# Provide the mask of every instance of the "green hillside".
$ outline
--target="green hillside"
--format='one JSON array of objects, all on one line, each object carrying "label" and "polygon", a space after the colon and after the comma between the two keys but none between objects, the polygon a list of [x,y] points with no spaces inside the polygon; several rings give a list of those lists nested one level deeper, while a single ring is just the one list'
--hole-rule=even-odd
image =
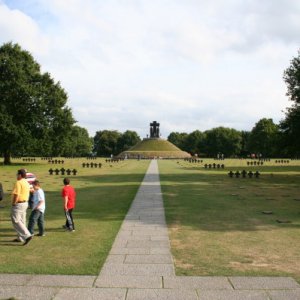
[{"label": "green hillside", "polygon": [[128,150],[121,153],[118,157],[123,157],[134,158],[138,157],[151,158],[155,157],[174,158],[183,158],[191,156],[188,153],[181,150],[173,144],[166,140],[160,139],[153,139],[144,139],[140,142]]},{"label": "green hillside", "polygon": [[166,140],[160,139],[145,139],[143,140],[128,150],[131,151],[181,151],[180,149],[173,144]]}]

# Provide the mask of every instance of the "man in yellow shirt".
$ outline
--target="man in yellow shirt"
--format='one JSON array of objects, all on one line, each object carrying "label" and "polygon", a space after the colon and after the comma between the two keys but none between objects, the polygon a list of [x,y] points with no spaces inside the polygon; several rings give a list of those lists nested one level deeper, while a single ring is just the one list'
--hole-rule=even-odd
[{"label": "man in yellow shirt", "polygon": [[17,181],[12,192],[12,206],[11,217],[12,223],[18,235],[18,240],[23,241],[25,246],[32,238],[32,236],[28,230],[26,226],[26,213],[28,206],[28,202],[30,190],[30,186],[26,179],[26,172],[23,168],[17,171]]}]

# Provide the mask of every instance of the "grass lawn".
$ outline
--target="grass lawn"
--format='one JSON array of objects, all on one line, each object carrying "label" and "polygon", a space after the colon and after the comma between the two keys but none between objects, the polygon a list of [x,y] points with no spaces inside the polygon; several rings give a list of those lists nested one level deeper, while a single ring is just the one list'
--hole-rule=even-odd
[{"label": "grass lawn", "polygon": [[[117,163],[107,163],[103,160],[93,161],[104,164],[101,169],[82,168],[82,162],[91,162],[84,159],[65,159],[64,168],[76,168],[78,172],[77,176],[69,176],[77,192],[77,206],[73,213],[76,231],[72,233],[66,232],[61,228],[65,222],[61,194],[63,176],[49,175],[48,171],[49,167],[61,169],[62,165],[50,165],[38,158],[36,163],[24,163],[20,160],[13,160],[14,164],[10,166],[0,165],[0,181],[3,185],[6,193],[5,198],[0,204],[0,273],[66,274],[88,274],[93,275],[98,274],[110,250],[115,237],[126,214],[148,167],[149,161],[125,161]],[[45,217],[46,237],[35,237],[25,248],[22,244],[11,242],[16,236],[10,220],[10,194],[16,178],[16,170],[24,166],[28,171],[36,174],[45,192],[46,198],[46,212]],[[27,220],[31,211],[28,210]]]},{"label": "grass lawn", "polygon": [[[264,163],[264,166],[247,166],[246,161],[236,160],[227,160],[220,162],[206,159],[201,163],[192,164],[188,162],[166,161],[159,161],[160,175],[166,214],[171,243],[171,248],[175,263],[177,275],[213,275],[266,276],[292,276],[300,283],[300,161],[292,161],[288,164],[278,165],[274,161]],[[231,178],[226,174],[231,170],[244,170],[261,171],[261,178]],[[204,163],[225,163],[225,170],[210,169],[204,169]],[[275,220],[288,221],[291,223],[279,223]],[[272,211],[274,214],[264,214],[263,211]]]}]

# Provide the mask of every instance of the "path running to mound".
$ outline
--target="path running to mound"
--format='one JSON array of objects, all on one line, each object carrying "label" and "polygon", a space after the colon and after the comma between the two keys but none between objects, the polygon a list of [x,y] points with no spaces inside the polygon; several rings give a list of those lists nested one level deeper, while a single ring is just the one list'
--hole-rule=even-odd
[{"label": "path running to mound", "polygon": [[192,277],[175,275],[164,211],[157,161],[153,160],[150,165],[142,183],[127,214],[99,276],[34,275],[0,274],[0,299],[7,299],[11,297],[18,299],[52,299],[57,300],[76,299],[107,299],[112,300],[116,299],[129,300],[157,299],[184,300],[237,300],[251,299],[259,300],[300,299],[300,285],[291,277]]}]

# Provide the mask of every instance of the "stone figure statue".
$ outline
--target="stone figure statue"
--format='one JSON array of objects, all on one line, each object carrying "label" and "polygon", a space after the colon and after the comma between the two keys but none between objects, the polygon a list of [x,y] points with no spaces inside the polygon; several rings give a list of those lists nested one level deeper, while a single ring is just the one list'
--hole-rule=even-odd
[{"label": "stone figure statue", "polygon": [[150,122],[150,138],[159,138],[159,126],[160,124],[155,121],[154,120],[151,124]]}]

